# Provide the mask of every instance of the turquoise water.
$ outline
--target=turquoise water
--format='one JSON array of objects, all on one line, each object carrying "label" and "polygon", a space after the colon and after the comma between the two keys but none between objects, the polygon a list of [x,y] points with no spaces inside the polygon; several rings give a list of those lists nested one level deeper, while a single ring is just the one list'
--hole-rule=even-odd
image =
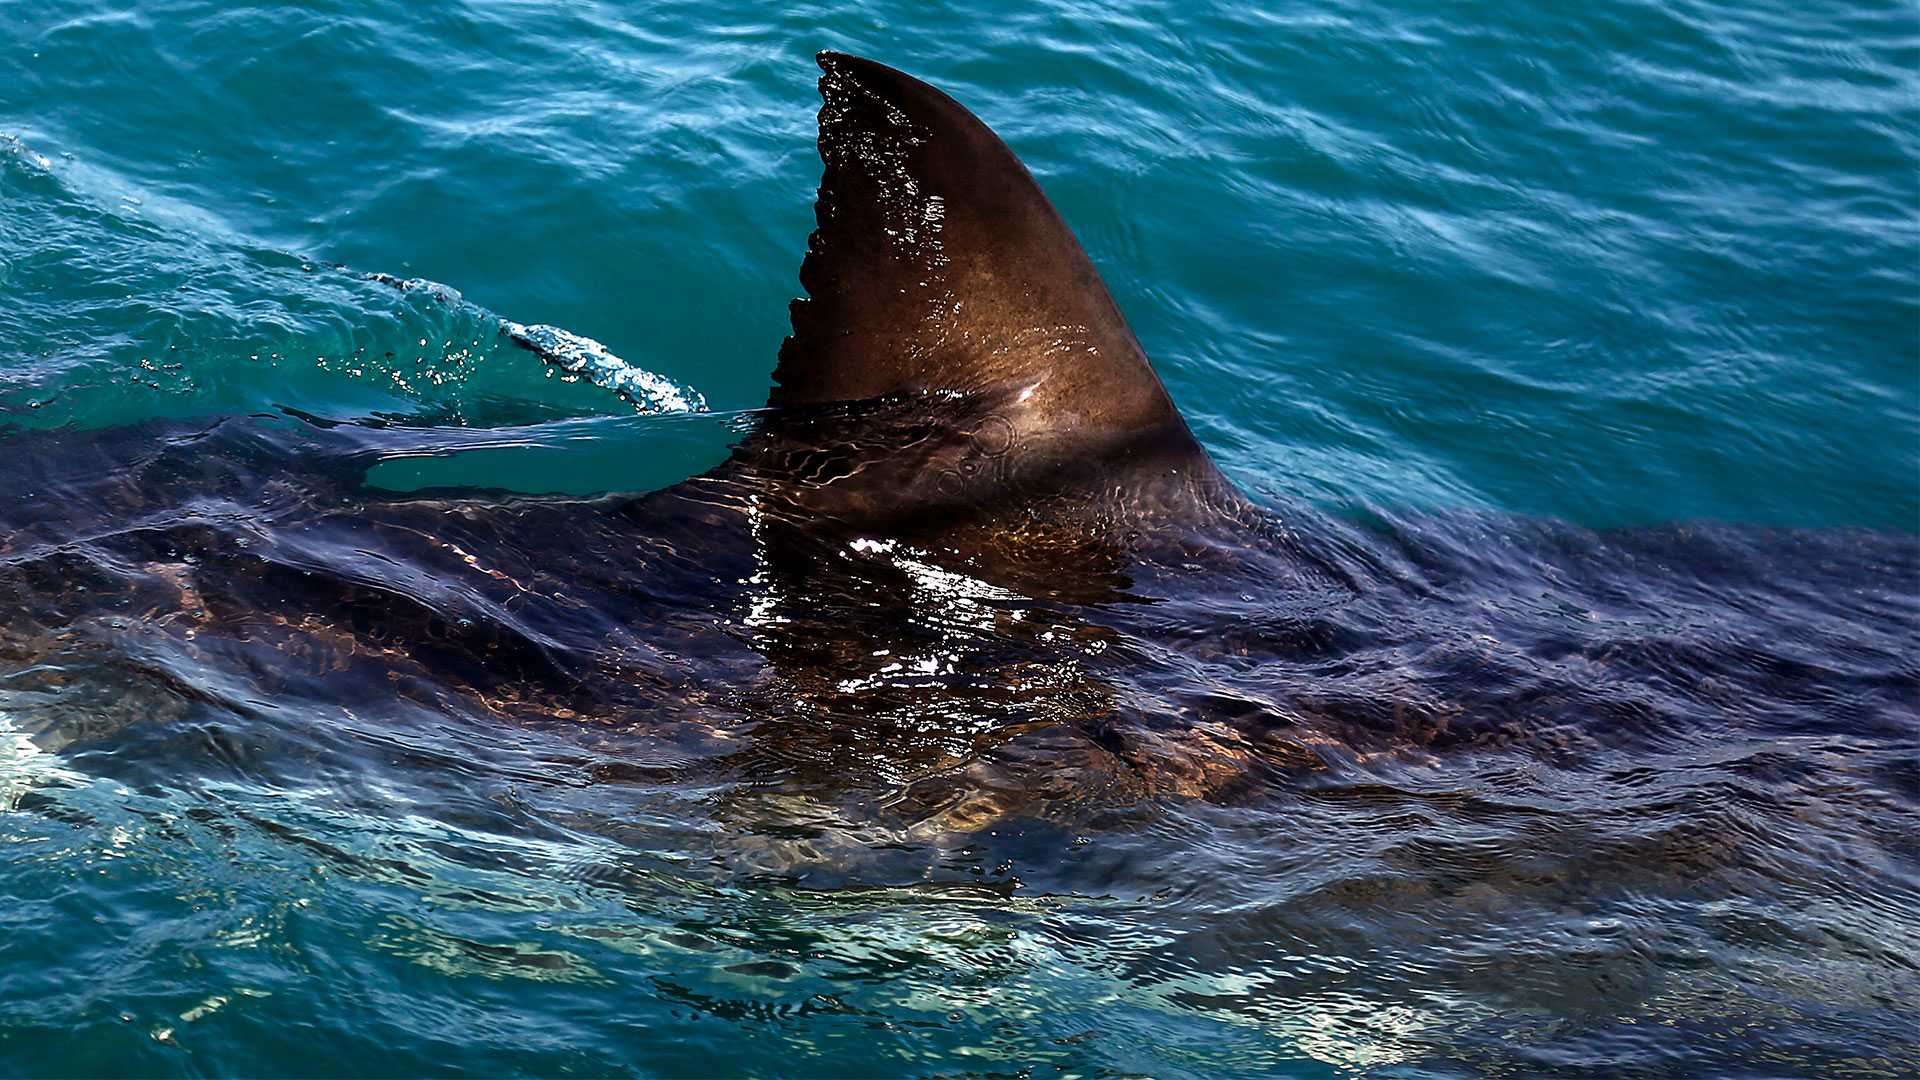
[{"label": "turquoise water", "polygon": [[[871,6],[856,16],[751,4],[314,4],[297,11],[161,0],[137,7],[36,0],[0,6],[0,413],[9,431],[105,432],[142,421],[258,413],[447,431],[433,454],[382,461],[369,479],[388,490],[471,484],[529,492],[635,491],[666,485],[717,462],[765,393],[813,215],[816,49],[867,54],[932,81],[975,110],[1021,155],[1082,240],[1196,433],[1227,474],[1262,500],[1348,519],[1518,515],[1592,529],[1694,522],[1909,535],[1920,525],[1920,23],[1906,3],[1485,4],[1433,13],[1421,4]],[[1899,1075],[1916,928],[1839,886],[1807,902],[1890,951],[1862,960],[1798,946],[1678,984],[1647,973],[1688,967],[1694,946],[1636,939],[1612,953],[1605,912],[1556,893],[1540,953],[1470,945],[1494,903],[1438,921],[1468,976],[1402,994],[1392,942],[1338,952],[1225,939],[1214,956],[1142,967],[1141,957],[1179,937],[1111,874],[1029,889],[861,880],[842,890],[708,872],[698,845],[662,826],[702,800],[701,791],[520,793],[571,745],[554,733],[480,747],[486,779],[465,787],[455,762],[404,791],[339,771],[352,756],[310,728],[229,747],[190,703],[83,762],[1,742],[0,856],[0,1072],[228,1075],[391,1073],[1413,1075],[1495,1067],[1502,1040],[1551,1047],[1527,1067],[1596,1071],[1639,1046],[1652,1072],[1802,1068],[1853,1043],[1861,1074]],[[573,371],[501,337],[501,319],[591,338],[618,360]],[[1912,815],[1912,701],[1887,741],[1892,815]],[[1622,1024],[1754,1044],[1707,1064]],[[189,741],[233,769],[173,786],[165,770]],[[1911,837],[1864,860],[1861,875],[1911,885]],[[341,728],[396,761],[419,748],[348,711]],[[652,373],[695,414],[632,391],[636,373]],[[1234,873],[1232,852],[1212,851],[1205,870]],[[308,763],[298,783],[262,763]],[[444,287],[393,289],[372,273]]]},{"label": "turquoise water", "polygon": [[4,176],[5,406],[51,401],[31,422],[109,425],[145,416],[298,407],[324,416],[419,415],[483,423],[627,411],[493,342],[482,319],[415,308],[319,265],[324,261],[449,284],[487,312],[589,335],[631,362],[696,388],[720,411],[760,406],[811,216],[815,48],[870,53],[949,89],[1009,139],[1075,228],[1205,444],[1244,483],[1336,503],[1492,507],[1599,523],[1686,519],[1911,527],[1920,522],[1916,329],[1920,327],[1915,24],[1904,5],[1606,4],[1572,15],[1517,3],[1444,16],[1380,5],[1043,7],[992,12],[878,6],[862,17],[696,5],[245,8],[34,3],[8,7],[0,111],[10,143]]}]

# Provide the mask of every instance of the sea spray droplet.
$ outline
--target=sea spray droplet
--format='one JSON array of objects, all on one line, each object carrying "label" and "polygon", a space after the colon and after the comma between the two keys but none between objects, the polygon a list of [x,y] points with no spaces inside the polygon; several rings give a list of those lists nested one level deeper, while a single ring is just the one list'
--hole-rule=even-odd
[{"label": "sea spray droplet", "polygon": [[707,404],[698,391],[679,385],[660,375],[637,367],[613,354],[597,341],[549,325],[527,325],[502,319],[501,332],[517,344],[537,354],[545,361],[566,371],[582,375],[595,384],[618,393],[651,413],[707,411]]}]

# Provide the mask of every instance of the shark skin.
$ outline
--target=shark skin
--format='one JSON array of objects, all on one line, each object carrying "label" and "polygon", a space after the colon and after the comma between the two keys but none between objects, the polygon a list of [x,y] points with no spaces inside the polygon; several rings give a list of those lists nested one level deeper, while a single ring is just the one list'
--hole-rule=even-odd
[{"label": "shark skin", "polygon": [[[0,711],[13,731],[52,752],[141,736],[168,769],[225,768],[192,739],[213,720],[294,746],[244,761],[293,785],[328,760],[328,726],[421,732],[506,725],[579,748],[585,784],[719,792],[708,805],[730,859],[753,869],[844,867],[906,845],[948,851],[1017,818],[1069,829],[1121,827],[1170,800],[1251,801],[1326,774],[1495,748],[1554,762],[1664,734],[1737,699],[1749,717],[1789,716],[1823,679],[1865,725],[1910,725],[1916,678],[1906,660],[1920,550],[1912,536],[1688,526],[1613,534],[1500,517],[1401,518],[1376,526],[1253,505],[1222,475],[1190,432],[1081,246],[1014,154],[970,112],[934,88],[875,62],[823,52],[816,217],[766,410],[721,466],[659,492],[573,500],[466,490],[397,495],[364,486],[366,468],[432,439],[415,428],[248,417],[0,436]],[[1712,626],[1700,640],[1644,639],[1637,626]]]},{"label": "shark skin", "polygon": [[[1219,550],[1196,530],[1257,516],[1196,443],[1079,244],[1018,159],[971,113],[932,87],[868,60],[822,53],[818,214],[766,412],[719,468],[649,495],[562,499],[444,491],[397,498],[360,484],[367,466],[408,449],[404,430],[246,418],[16,437],[0,589],[13,618],[0,650],[20,677],[12,723],[47,748],[101,740],[137,721],[293,699],[353,712],[413,707],[531,724],[592,722],[650,744],[673,743],[695,774],[704,760],[748,790],[756,759],[839,821],[886,819],[918,836],[965,831],[1035,804],[1035,792],[1106,792],[1121,805],[1161,792],[1210,788],[1252,759],[1238,747],[1215,769],[1157,751],[1125,763],[1114,737],[1075,730],[1110,712],[1115,692],[1087,669],[1104,635],[1072,614],[1076,604],[1127,602],[1139,548],[1185,564]],[[951,732],[916,731],[930,712],[960,716],[987,712]],[[108,697],[64,693],[75,681],[116,687]]]}]

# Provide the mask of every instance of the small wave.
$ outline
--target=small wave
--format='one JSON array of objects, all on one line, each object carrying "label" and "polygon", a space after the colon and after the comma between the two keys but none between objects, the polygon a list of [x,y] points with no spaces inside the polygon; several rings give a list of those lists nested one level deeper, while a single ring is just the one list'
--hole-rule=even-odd
[{"label": "small wave", "polygon": [[[500,332],[516,344],[540,357],[543,361],[615,393],[647,413],[705,412],[709,409],[703,395],[691,387],[682,386],[665,377],[632,364],[611,352],[601,342],[557,327],[541,324],[525,324],[498,318]],[[443,303],[463,303],[462,293],[452,287],[422,278],[402,278],[374,271],[365,277],[403,292],[419,292]]]},{"label": "small wave", "polygon": [[24,161],[44,173],[51,169],[51,160],[29,147],[15,135],[0,131],[0,159],[15,159]]},{"label": "small wave", "polygon": [[501,320],[501,330],[510,340],[566,371],[578,374],[651,412],[705,412],[708,407],[702,395],[694,389],[681,386],[662,376],[633,365],[614,354],[598,341],[549,325],[527,325]]},{"label": "small wave", "polygon": [[403,279],[393,275],[379,272],[373,272],[366,275],[370,280],[386,285],[403,292],[420,292],[444,303],[456,303],[465,299],[459,291],[447,285],[421,278],[413,278]]},{"label": "small wave", "polygon": [[6,711],[0,709],[0,814],[18,809],[23,798],[31,792],[50,783],[80,783],[85,777],[61,765],[58,758],[39,746],[32,737],[20,728]]}]

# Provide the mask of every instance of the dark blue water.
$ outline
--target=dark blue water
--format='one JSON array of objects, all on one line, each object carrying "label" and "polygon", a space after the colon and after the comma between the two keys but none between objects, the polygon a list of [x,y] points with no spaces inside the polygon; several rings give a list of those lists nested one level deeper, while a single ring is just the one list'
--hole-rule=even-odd
[{"label": "dark blue water", "polygon": [[[727,5],[326,5],[290,11],[171,2],[129,10],[51,0],[0,6],[0,812],[0,1071],[25,1074],[1600,1075],[1911,1075],[1920,984],[1920,695],[1914,625],[1920,575],[1920,22],[1904,4],[1490,6],[1438,13],[1373,4],[871,8],[857,16]],[[1149,549],[1045,579],[967,575],[924,539],[708,531],[681,506],[515,503],[513,493],[648,492],[719,462],[762,405],[813,216],[816,48],[872,54],[954,93],[1024,158],[1090,253],[1201,442],[1264,515],[1197,556]],[[548,346],[536,354],[500,334],[506,319]]]}]

